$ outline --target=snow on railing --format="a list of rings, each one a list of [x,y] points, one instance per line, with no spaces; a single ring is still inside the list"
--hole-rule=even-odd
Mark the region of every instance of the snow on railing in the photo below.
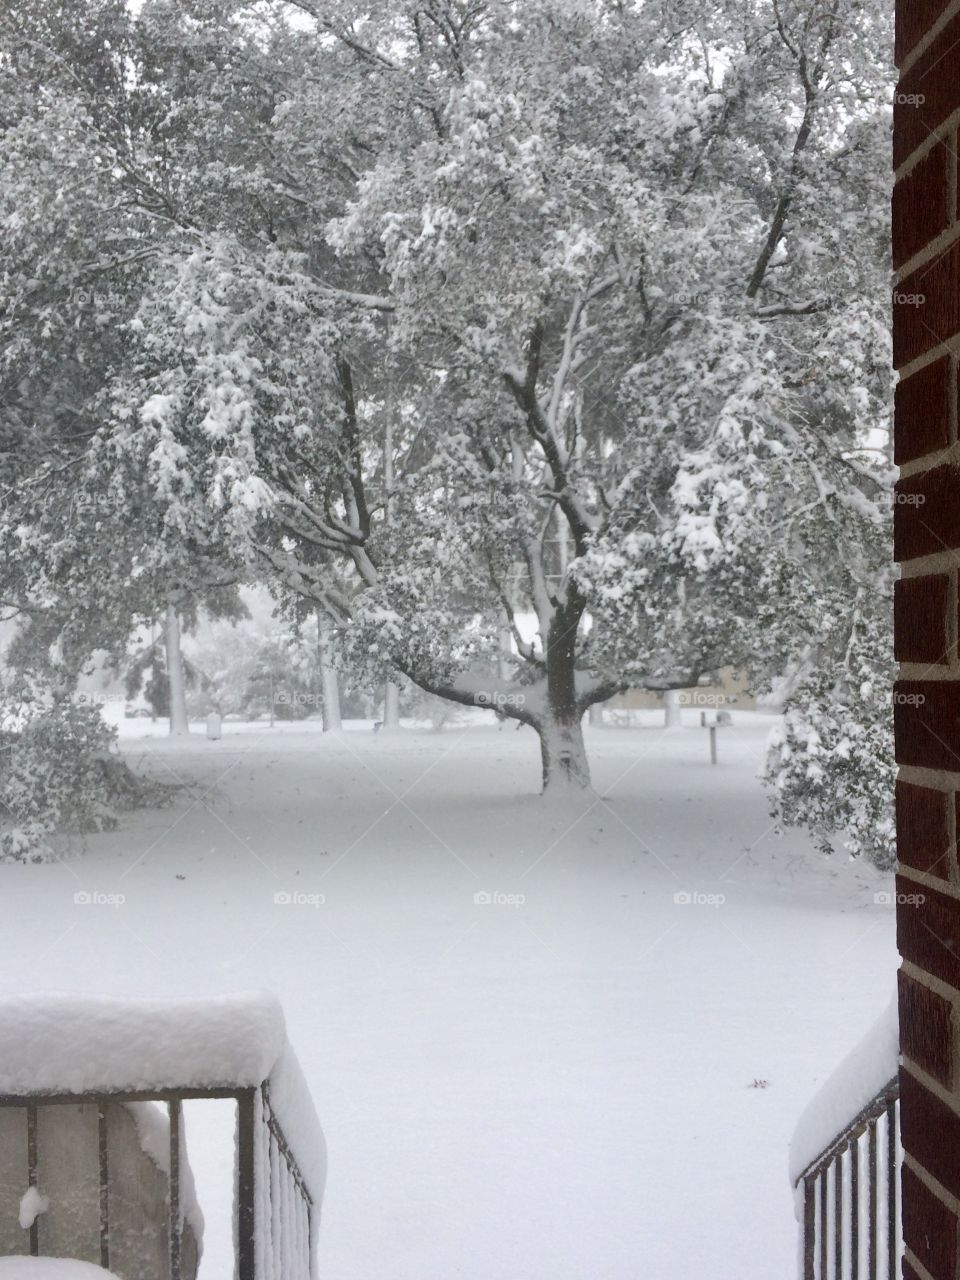
[[[804,1111],[791,1144],[790,1176],[797,1193],[802,1280],[898,1280],[903,1247],[900,1222],[899,1175],[902,1156],[899,1140],[899,1053],[897,1011],[895,999],[863,1040],[832,1075]]]
[[[117,1112],[129,1110],[141,1131],[154,1108],[142,1108],[143,1103],[160,1103],[167,1115],[160,1134],[155,1119],[140,1143],[163,1171],[165,1211],[160,1261],[150,1274],[160,1280],[190,1280],[197,1266],[192,1247],[199,1223],[182,1138],[182,1103],[194,1099],[233,1099],[236,1103],[235,1213],[236,1273],[239,1280],[311,1280],[315,1273],[316,1238],[325,1171],[324,1141],[310,1095],[287,1039],[282,1010],[273,996],[256,994],[196,1000],[129,1000],[48,995],[0,1000],[0,1144],[6,1165],[23,1160],[23,1186],[33,1193],[38,1209],[29,1222],[29,1253],[89,1258],[106,1269],[118,1265],[125,1235],[138,1227],[129,1223],[130,1205],[111,1165]],[[78,1249],[71,1240],[43,1238],[47,1181],[56,1181],[57,1147],[49,1117],[80,1114],[84,1125],[68,1155],[89,1168],[95,1225]],[[18,1114],[23,1118],[24,1142],[15,1137]]]

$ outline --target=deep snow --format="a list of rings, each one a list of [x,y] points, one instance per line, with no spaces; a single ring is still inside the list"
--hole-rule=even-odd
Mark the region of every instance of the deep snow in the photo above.
[[[155,776],[190,783],[171,808],[129,815],[119,831],[89,838],[87,853],[50,866],[0,866],[0,991],[48,989],[127,995],[198,995],[261,987],[277,992],[327,1134],[331,1162],[319,1253],[324,1280],[636,1280],[765,1280],[794,1273],[797,1241],[787,1166],[790,1137],[805,1104],[890,1001],[896,964],[892,905],[886,879],[842,857],[825,862],[799,832],[776,836],[756,774],[771,719],[741,712],[720,736],[720,765],[711,769],[707,736],[691,713],[687,727],[587,730],[595,791],[556,808],[536,795],[540,756],[531,731],[489,726],[321,736],[317,725],[227,726],[223,740],[168,741],[141,720],[123,723],[128,760]],[[203,1277],[223,1275],[226,1232],[210,1228],[229,1203],[229,1163],[194,1105],[187,1118],[190,1152],[208,1225]]]

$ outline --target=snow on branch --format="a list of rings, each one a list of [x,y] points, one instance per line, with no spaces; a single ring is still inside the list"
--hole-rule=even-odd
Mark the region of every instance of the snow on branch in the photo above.
[[[785,316],[804,316],[828,310],[832,304],[826,299],[814,299],[803,303],[792,303],[788,302],[763,306],[757,308],[755,313],[758,318],[764,319]]]
[[[387,297],[339,289],[332,286],[320,284],[317,289],[319,295],[327,298],[364,309],[391,313],[397,309],[394,301]]]

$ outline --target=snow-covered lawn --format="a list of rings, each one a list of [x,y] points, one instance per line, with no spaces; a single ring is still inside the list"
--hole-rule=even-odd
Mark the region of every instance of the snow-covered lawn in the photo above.
[[[539,759],[532,733],[486,726],[322,737],[314,725],[229,727],[223,741],[171,743],[140,721],[125,722],[124,750],[133,765],[190,784],[170,808],[129,815],[121,830],[89,839],[86,854],[50,866],[0,866],[0,989],[171,995],[266,987],[278,993],[328,1136],[329,1181],[321,1233],[321,1274],[328,1280],[756,1280],[792,1275],[797,1251],[786,1154],[793,1126],[809,1096],[889,1001],[895,973],[893,909],[874,898],[887,882],[842,858],[824,861],[798,832],[777,837],[756,775],[770,719],[737,712],[735,728],[721,731],[719,766],[710,768],[706,733],[694,723],[671,733],[654,726],[589,731],[595,792],[555,807],[536,795]],[[194,1126],[190,1146],[201,1195],[216,1220],[215,1187],[229,1192],[229,1168],[204,1126]],[[212,1223],[202,1276],[215,1280],[225,1272],[223,1224]]]

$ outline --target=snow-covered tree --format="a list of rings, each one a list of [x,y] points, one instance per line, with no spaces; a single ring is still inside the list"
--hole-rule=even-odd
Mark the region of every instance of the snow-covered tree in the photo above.
[[[787,823],[811,828],[828,854],[839,841],[852,856],[862,856],[883,870],[891,868],[896,862],[893,799],[896,772],[892,723],[893,663],[890,641],[892,622],[889,591],[878,574],[876,598],[855,601],[819,598],[822,646],[815,658],[812,653],[787,694],[783,726],[773,734],[767,771],[774,802],[774,813]],[[830,661],[841,647],[844,651],[840,662]]]
[[[876,0],[726,0],[713,6],[585,0],[433,0],[429,3],[153,4],[122,17],[125,73],[104,81],[87,120],[66,75],[53,95],[58,145],[102,159],[83,232],[97,252],[74,255],[79,275],[107,264],[125,305],[100,312],[117,353],[84,403],[98,425],[84,448],[78,494],[109,473],[111,505],[156,513],[151,572],[210,560],[274,580],[323,610],[342,631],[347,660],[465,705],[492,706],[539,733],[545,784],[589,782],[580,724],[586,709],[627,686],[682,687],[727,662],[777,672],[810,647],[820,619],[794,607],[822,590],[852,597],[876,566],[844,556],[885,528],[887,474],[865,447],[888,407],[885,151],[889,124],[886,10]],[[27,258],[36,253],[44,191],[62,190],[37,161],[54,120],[28,117],[27,170],[40,195],[2,194]],[[7,316],[39,323],[26,283]],[[503,671],[503,625],[513,632],[514,670]],[[528,609],[538,620],[533,640],[517,624]]]

